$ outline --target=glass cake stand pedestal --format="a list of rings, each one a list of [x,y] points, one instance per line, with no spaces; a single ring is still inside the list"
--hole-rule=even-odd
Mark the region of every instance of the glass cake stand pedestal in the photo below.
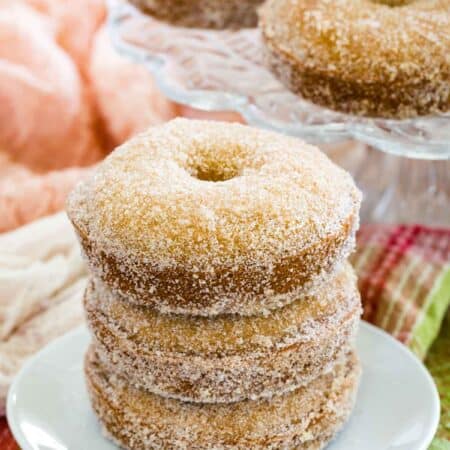
[[[349,167],[365,197],[362,210],[362,221],[394,223],[418,223],[435,226],[450,225],[450,114],[420,117],[406,120],[391,120],[353,116],[330,110],[313,104],[290,92],[265,68],[262,42],[258,29],[223,31],[192,29],[172,26],[144,14],[123,0],[109,0],[109,28],[114,47],[130,60],[144,65],[151,73],[162,92],[172,100],[201,110],[238,112],[249,124],[300,137],[335,155],[334,159],[339,163],[339,152],[329,150],[343,142],[360,143],[355,153],[343,152]]]

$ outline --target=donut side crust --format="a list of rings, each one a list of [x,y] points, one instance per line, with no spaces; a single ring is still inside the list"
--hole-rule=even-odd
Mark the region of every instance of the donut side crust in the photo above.
[[[270,400],[246,401],[222,405],[191,404],[163,398],[131,387],[119,377],[108,374],[97,360],[91,349],[86,356],[85,368],[87,385],[92,404],[106,435],[122,446],[132,450],[173,448],[178,449],[192,448],[205,449],[209,448],[226,449],[271,449],[288,448],[321,449],[333,438],[347,420],[353,408],[360,376],[360,364],[352,352],[343,363],[336,364],[333,370],[300,389]]]
[[[338,269],[342,260],[346,258],[353,250],[355,245],[355,234],[359,219],[357,214],[352,214],[345,222],[341,230],[315,246],[308,247],[296,256],[275,262],[271,266],[211,267],[210,271],[199,271],[192,267],[168,267],[163,269],[152,263],[129,257],[123,260],[112,252],[107,253],[103,248],[97,248],[96,243],[88,239],[74,223],[85,258],[92,273],[102,281],[114,294],[136,304],[153,307],[164,313],[184,314],[210,316],[226,313],[230,314],[253,315],[264,314],[288,304],[293,301],[316,292]]]
[[[348,262],[342,269],[322,287],[316,295],[306,297],[274,311],[267,315],[250,316],[236,315],[223,315],[211,317],[191,316],[159,313],[156,309],[132,304],[125,299],[118,298],[97,279],[92,279],[88,285],[84,299],[86,311],[102,319],[105,326],[118,336],[131,339],[146,352],[178,353],[188,356],[199,356],[211,358],[262,352],[270,348],[280,349],[297,342],[312,341],[332,332],[343,323],[353,311],[360,309],[360,296],[357,288],[355,273]]]
[[[360,308],[350,312],[346,319],[334,333],[313,342],[305,342],[293,344],[283,349],[208,359],[197,356],[189,356],[178,354],[166,354],[159,352],[142,354],[129,342],[125,342],[106,328],[99,317],[88,313],[89,326],[95,337],[95,351],[107,370],[126,378],[129,383],[158,395],[183,401],[209,403],[227,403],[249,399],[269,398],[290,391],[308,383],[319,376],[330,371],[337,361],[350,350],[354,342],[359,323]]]
[[[263,33],[263,39],[265,43],[265,59],[268,66],[280,81],[291,91],[314,103],[330,109],[354,115],[398,119],[404,119],[422,115],[441,113],[450,110],[450,85],[447,79],[423,80],[411,82],[407,79],[397,78],[393,83],[387,83],[386,80],[367,82],[357,79],[347,79],[334,76],[323,69],[313,69],[306,67],[296,58],[285,49],[281,49],[269,35]]]

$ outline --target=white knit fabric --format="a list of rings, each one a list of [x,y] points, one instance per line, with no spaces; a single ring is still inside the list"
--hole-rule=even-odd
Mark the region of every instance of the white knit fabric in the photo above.
[[[5,401],[8,389],[14,377],[28,358],[52,340],[79,325],[83,322],[82,297],[86,283],[86,273],[75,236],[65,213],[61,212],[30,224],[11,232],[0,235],[0,415],[4,414]]]

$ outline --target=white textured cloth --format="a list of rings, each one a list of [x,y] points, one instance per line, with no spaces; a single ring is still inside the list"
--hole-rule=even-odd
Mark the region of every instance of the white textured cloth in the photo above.
[[[29,224],[12,232],[0,235],[0,415],[4,413],[5,400],[8,389],[14,377],[26,360],[53,339],[81,324],[83,320],[82,297],[86,283],[86,272],[74,233],[65,213],[60,213]]]

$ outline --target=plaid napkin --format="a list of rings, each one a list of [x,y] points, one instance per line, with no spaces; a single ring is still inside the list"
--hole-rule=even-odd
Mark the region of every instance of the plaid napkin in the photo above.
[[[359,275],[359,284],[364,306],[364,319],[382,328],[405,344],[425,362],[434,378],[441,396],[442,408],[440,428],[429,450],[450,450],[450,310],[447,314],[450,303],[450,229],[437,229],[420,226],[374,225],[363,225],[359,232],[357,249],[351,259]],[[17,450],[4,418],[0,419],[0,449],[5,450]]]
[[[358,274],[364,309],[363,318],[388,332],[406,345],[425,362],[436,382],[441,399],[441,425],[429,450],[450,450],[450,310],[446,321],[442,323],[450,304],[450,229],[438,229],[421,226],[378,225],[363,225],[358,234],[358,243],[356,252],[352,255],[351,260]]]
[[[438,334],[442,321],[450,302],[450,230],[429,228],[421,226],[363,225],[359,231],[357,251],[352,255],[351,260],[358,274],[360,290],[364,306],[364,319],[383,329],[405,344],[423,360],[428,350]]]

